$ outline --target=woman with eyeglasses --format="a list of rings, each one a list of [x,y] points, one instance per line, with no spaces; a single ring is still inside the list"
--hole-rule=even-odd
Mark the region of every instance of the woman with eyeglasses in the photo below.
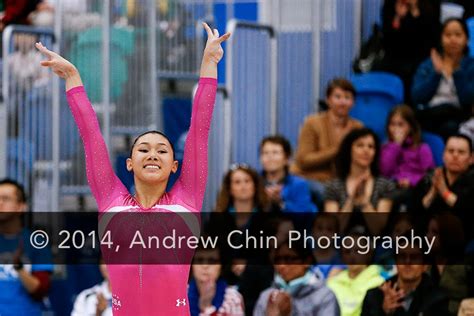
[[[114,315],[189,315],[189,305],[179,303],[187,301],[187,287],[192,251],[186,248],[184,260],[179,249],[146,251],[138,247],[131,250],[124,248],[136,239],[124,240],[136,233],[148,233],[168,236],[173,229],[177,229],[179,234],[188,235],[197,234],[200,211],[206,186],[208,137],[217,87],[217,65],[223,55],[222,42],[229,38],[229,32],[220,37],[217,29],[213,30],[204,22],[208,37],[201,65],[199,86],[194,100],[191,123],[186,143],[181,176],[170,192],[165,191],[171,173],[175,173],[178,166],[172,145],[164,134],[154,131],[144,133],[136,139],[131,151],[131,157],[127,159],[127,169],[134,174],[136,194],[132,196],[113,171],[106,146],[100,130],[97,118],[85,91],[79,72],[74,65],[54,52],[49,50],[40,43],[36,44],[37,49],[48,58],[40,64],[50,68],[53,72],[66,81],[66,92],[69,105],[84,144],[87,176],[92,193],[97,201],[99,212],[99,227],[105,229],[101,240],[110,232],[115,241],[123,243],[124,247],[111,249],[101,243],[101,248],[110,276],[112,287]],[[157,220],[152,217],[158,214],[167,214]],[[155,264],[160,260],[162,264]]]

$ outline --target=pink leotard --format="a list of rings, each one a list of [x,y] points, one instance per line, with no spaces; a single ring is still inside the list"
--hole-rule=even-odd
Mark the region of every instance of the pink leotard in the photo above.
[[[199,214],[202,204],[206,186],[207,172],[208,138],[217,88],[217,80],[212,78],[201,78],[193,103],[191,123],[185,146],[181,175],[170,192],[165,193],[153,207],[147,209],[141,206],[129,192],[113,171],[105,143],[101,134],[97,118],[83,87],[75,87],[67,91],[67,99],[84,144],[87,176],[92,193],[97,202],[99,211],[99,226],[123,231],[135,226],[133,222],[124,223],[123,219],[114,221],[115,214],[134,214],[131,221],[137,221],[137,212],[143,214],[150,212],[177,214],[187,214],[186,218],[163,224],[169,226],[178,227],[183,232],[196,234],[196,229],[199,230]],[[142,264],[137,260],[131,258],[127,264],[110,264],[105,257],[112,289],[114,315],[190,315],[187,296],[187,285],[190,267],[189,255],[185,262],[176,259],[176,265],[168,261],[163,264]]]

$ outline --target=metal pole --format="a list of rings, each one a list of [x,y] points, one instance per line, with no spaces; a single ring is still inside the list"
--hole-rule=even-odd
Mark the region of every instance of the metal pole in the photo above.
[[[315,0],[311,2],[311,14],[312,18],[311,23],[312,36],[313,44],[312,42],[313,50],[313,90],[314,94],[313,99],[317,98],[318,100],[320,97],[320,84],[321,76],[320,72],[321,52],[321,17],[320,13],[322,8],[322,0]],[[319,110],[319,105],[316,101],[314,107],[315,112]]]
[[[3,57],[3,74],[2,79],[3,83],[2,87],[3,101],[0,105],[0,149],[2,149],[0,152],[0,178],[5,178],[7,175],[7,160],[8,150],[7,146],[8,128],[7,108],[9,101],[9,79],[10,75],[8,66],[9,62],[8,54],[10,41],[12,34],[12,28],[13,27],[9,26],[4,29],[2,37],[3,45],[2,53]]]
[[[353,27],[354,33],[354,56],[350,56],[352,61],[357,55],[360,50],[361,45],[362,31],[362,0],[354,0],[354,8],[353,12],[354,16],[354,29]]]
[[[148,38],[149,36],[148,44],[150,75],[149,81],[150,87],[150,102],[152,121],[148,129],[155,130],[163,130],[163,121],[161,107],[161,98],[159,86],[159,80],[157,72],[157,52],[159,49],[158,45],[160,45],[157,40],[157,13],[155,0],[150,0],[150,3],[148,13],[148,21],[149,27]]]
[[[52,155],[53,162],[52,169],[52,176],[51,207],[53,212],[59,211],[60,185],[60,152],[59,154],[60,146],[60,93],[65,93],[60,91],[60,80],[58,76],[53,76],[52,101]],[[53,44],[53,49],[60,54],[60,50],[62,22],[62,1],[56,0],[55,3],[56,10],[55,14],[54,33],[55,36]]]

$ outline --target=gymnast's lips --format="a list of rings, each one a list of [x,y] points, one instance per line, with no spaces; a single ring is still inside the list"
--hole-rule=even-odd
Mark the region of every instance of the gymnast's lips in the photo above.
[[[152,164],[147,164],[142,168],[147,169],[160,170],[161,168],[161,166]]]

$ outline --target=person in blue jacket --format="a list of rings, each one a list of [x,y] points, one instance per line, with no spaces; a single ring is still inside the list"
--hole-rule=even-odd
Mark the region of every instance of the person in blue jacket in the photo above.
[[[311,195],[309,185],[305,179],[289,173],[289,163],[292,151],[289,141],[284,137],[280,135],[266,136],[260,143],[260,159],[263,169],[262,173],[266,192],[272,204],[272,206],[285,212],[316,212],[317,208],[311,199]]]
[[[416,108],[420,123],[423,129],[439,134],[445,139],[450,136],[457,133],[460,123],[468,119],[471,115],[474,102],[474,59],[468,56],[468,40],[469,36],[467,26],[463,20],[455,18],[448,18],[442,26],[440,52],[432,49],[430,58],[423,62],[418,68],[414,77],[412,87],[412,100]]]

